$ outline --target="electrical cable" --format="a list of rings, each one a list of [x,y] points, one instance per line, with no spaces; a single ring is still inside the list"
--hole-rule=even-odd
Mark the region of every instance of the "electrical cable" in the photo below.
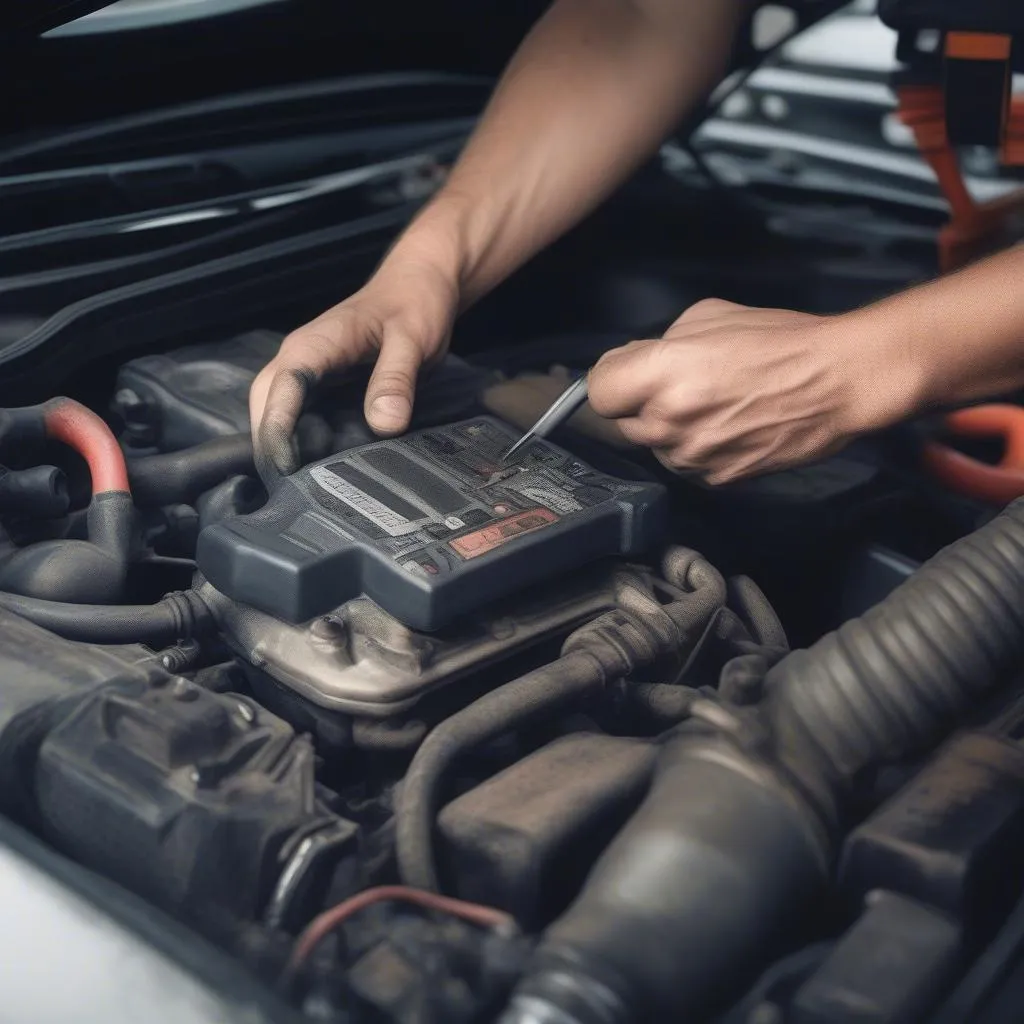
[[[286,968],[286,977],[293,976],[309,958],[319,943],[354,915],[375,904],[387,901],[410,903],[423,909],[448,914],[480,927],[511,932],[517,930],[513,916],[497,909],[401,885],[388,885],[364,890],[314,918],[297,940]]]
[[[771,45],[759,51],[749,65],[736,73],[734,80],[717,95],[713,93],[709,102],[689,120],[677,139],[690,156],[701,175],[715,188],[727,191],[733,187],[718,176],[708,162],[704,153],[697,148],[692,139],[702,125],[719,113],[726,102],[748,84],[753,76],[765,63],[806,30],[808,26],[799,24]],[[831,3],[830,8],[822,13],[821,18],[833,14],[844,6],[846,0]]]

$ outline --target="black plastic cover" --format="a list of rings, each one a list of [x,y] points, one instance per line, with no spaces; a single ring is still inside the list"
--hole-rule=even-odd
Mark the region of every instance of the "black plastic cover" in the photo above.
[[[650,780],[658,748],[652,742],[594,733],[575,733],[556,740],[454,800],[438,816],[444,871],[452,880],[454,892],[463,899],[486,902],[512,913],[523,926],[536,927],[561,912],[578,890],[594,862],[643,797]]]
[[[520,435],[496,419],[482,417],[366,445],[315,464],[282,481],[266,506],[255,514],[218,523],[200,533],[197,556],[200,569],[213,586],[235,600],[291,622],[304,622],[363,593],[412,629],[437,630],[472,609],[602,557],[643,552],[660,543],[664,536],[666,495],[661,485],[626,481],[602,474],[548,441],[537,441],[511,465],[503,465],[501,455]]]
[[[964,922],[970,938],[990,930],[1002,917],[1020,891],[1019,865],[1024,855],[1024,747],[1004,737],[976,732],[957,736],[899,792],[850,834],[844,845],[840,868],[840,887],[851,900],[858,900],[875,888],[893,890],[929,903]]]
[[[277,353],[283,336],[271,331],[259,330],[220,342],[181,348],[167,353],[147,355],[125,363],[118,373],[115,404],[131,427],[148,429],[152,443],[161,450],[174,451],[196,445],[214,438],[249,433],[248,394],[256,375]]]
[[[860,920],[843,936],[822,965],[798,990],[786,1019],[791,1024],[916,1024],[935,1004],[949,984],[960,954],[961,936],[957,924],[934,909],[890,892],[875,892]]]
[[[33,772],[35,752],[46,731],[98,688],[116,681],[142,681],[166,676],[150,652],[139,646],[101,647],[65,640],[5,610],[0,610],[0,811],[23,819],[33,815],[35,807]]]
[[[314,778],[314,750],[308,737],[298,737],[287,724],[242,697],[212,693],[184,679],[164,674],[107,685],[89,696],[47,735],[40,748],[35,778],[38,807],[45,834],[63,851],[200,928],[211,937],[234,944],[254,921],[297,923],[320,906],[335,866],[355,842],[356,826],[330,813],[319,801]]]

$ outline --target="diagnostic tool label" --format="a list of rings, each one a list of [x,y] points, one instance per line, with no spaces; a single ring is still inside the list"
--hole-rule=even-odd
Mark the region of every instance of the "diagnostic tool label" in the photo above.
[[[395,537],[414,532],[419,529],[420,523],[409,519],[365,492],[326,466],[315,466],[310,471],[310,477],[326,491],[372,522],[389,535]]]
[[[522,484],[515,482],[509,486],[525,497],[562,515],[581,511],[583,507],[570,491],[564,490],[555,486],[528,482]]]
[[[547,508],[537,508],[522,512],[498,522],[493,523],[475,532],[456,538],[449,542],[449,546],[466,561],[487,553],[520,536],[551,525],[559,521],[559,516]]]

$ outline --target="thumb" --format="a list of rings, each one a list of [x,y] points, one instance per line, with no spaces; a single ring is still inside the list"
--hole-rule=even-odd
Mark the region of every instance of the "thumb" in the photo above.
[[[364,409],[368,425],[379,435],[388,436],[400,434],[408,428],[411,419],[417,375],[424,360],[423,348],[403,334],[386,332],[375,367],[367,387]]]

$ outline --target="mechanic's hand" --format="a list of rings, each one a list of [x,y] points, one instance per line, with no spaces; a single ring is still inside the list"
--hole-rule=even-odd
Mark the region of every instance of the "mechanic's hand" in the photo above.
[[[651,448],[661,462],[673,470],[697,473],[713,485],[788,467],[830,454],[858,435],[896,421],[905,413],[896,356],[879,331],[861,332],[859,322],[845,317],[822,317],[790,311],[752,308],[710,298],[686,310],[661,339],[637,341],[603,355],[589,377],[589,399],[594,412],[615,420],[628,441]]]
[[[276,357],[258,374],[250,393],[250,409],[257,468],[263,478],[290,474],[299,468],[293,433],[309,392],[327,376],[361,363],[376,361],[365,398],[365,416],[370,427],[378,434],[388,436],[404,432],[410,421],[418,372],[422,366],[441,357],[446,350],[459,302],[457,283],[427,261],[386,262],[361,290],[286,337]]]

